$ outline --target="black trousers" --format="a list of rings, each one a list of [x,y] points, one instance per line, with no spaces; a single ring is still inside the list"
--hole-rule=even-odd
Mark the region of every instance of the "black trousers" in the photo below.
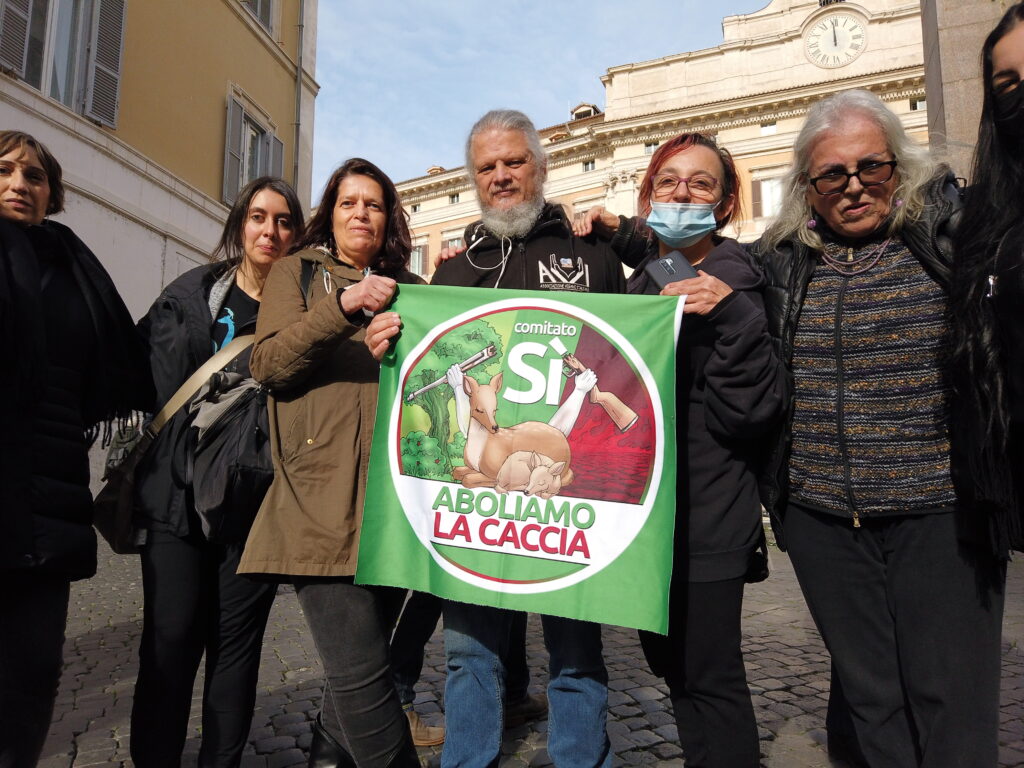
[[[848,519],[790,506],[785,521],[785,533],[793,566],[814,619],[831,654],[865,759],[872,768],[892,768],[948,766],[990,768],[997,764],[1001,638],[1005,569],[990,555],[977,554],[958,541],[954,514],[909,515],[863,520],[859,529]]]
[[[428,593],[412,592],[405,605],[391,640],[391,666],[396,688],[403,707],[412,705],[415,698],[414,687],[420,677],[424,660],[424,648],[435,630],[441,615],[444,600]],[[512,620],[508,650],[503,660],[506,670],[506,702],[516,703],[524,699],[528,693],[530,673],[526,656],[525,639],[527,624],[527,613],[518,611]]]
[[[40,576],[29,572],[5,572],[4,577],[4,595],[0,602],[0,768],[35,768],[47,737],[63,665],[62,653],[69,602],[70,582],[66,579]]]
[[[695,768],[757,768],[760,763],[759,739],[741,649],[741,615],[744,577],[724,581],[673,583],[668,637],[640,631],[641,642],[652,671],[666,680],[686,764]]]
[[[401,606],[404,590],[354,585],[351,577],[317,579],[296,577],[292,581],[324,668],[324,692],[320,716],[322,725],[361,768],[388,767],[418,768],[407,722],[393,684],[389,662],[388,638]]]
[[[142,553],[144,616],[139,669],[131,717],[130,752],[138,768],[179,767],[186,736],[194,682],[204,650],[206,661],[202,714],[202,737],[199,766],[238,767],[249,732],[254,708],[263,635],[276,592],[276,584],[260,583],[235,574],[241,554],[241,545],[224,545],[152,531]]]

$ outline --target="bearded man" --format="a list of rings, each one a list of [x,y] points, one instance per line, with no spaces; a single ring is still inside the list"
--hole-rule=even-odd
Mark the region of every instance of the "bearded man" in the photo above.
[[[545,201],[543,187],[547,173],[547,160],[537,131],[527,116],[515,110],[492,110],[473,126],[466,143],[467,172],[476,184],[482,217],[465,229],[465,252],[444,261],[433,275],[432,285],[583,292],[624,293],[626,286],[620,262],[607,242],[575,236],[561,207]],[[510,631],[521,613],[449,601],[444,606],[444,633],[447,662],[445,705],[447,735],[441,759],[442,768],[490,768],[499,764],[506,704],[506,662],[516,633]],[[612,755],[606,728],[608,678],[603,659],[600,624],[542,615],[544,638],[550,657],[548,753],[557,768],[597,768],[611,765]],[[379,360],[399,330],[399,316],[391,311],[377,316],[367,329],[366,344]]]

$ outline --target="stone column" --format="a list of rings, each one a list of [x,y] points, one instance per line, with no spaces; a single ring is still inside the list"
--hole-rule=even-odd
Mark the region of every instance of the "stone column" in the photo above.
[[[922,0],[922,19],[929,140],[935,158],[948,163],[959,176],[969,177],[972,156],[976,142],[982,99],[980,51],[985,38],[1011,3],[1006,0]]]

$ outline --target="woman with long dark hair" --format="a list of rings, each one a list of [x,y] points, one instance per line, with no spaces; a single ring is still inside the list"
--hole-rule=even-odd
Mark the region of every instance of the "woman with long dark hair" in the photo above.
[[[63,211],[64,193],[61,165],[40,141],[21,131],[0,131],[0,334],[7,361],[0,391],[0,570],[4,574],[0,610],[0,765],[25,768],[35,767],[46,738],[63,665],[62,653],[71,582],[93,576],[97,568],[88,450],[98,435],[108,439],[112,425],[149,406],[153,396],[145,353],[129,313],[102,264],[70,228],[47,218]]]
[[[324,697],[311,748],[310,765],[413,766],[419,763],[388,666],[388,639],[405,591],[356,585],[354,579],[380,368],[362,342],[369,315],[387,305],[399,283],[423,282],[406,269],[412,245],[406,217],[393,182],[371,162],[356,158],[346,162],[331,175],[316,214],[311,220],[295,254],[281,261],[269,275],[252,358],[253,375],[271,390],[270,417],[275,478],[252,529],[239,571],[283,577],[293,583],[325,670]]]
[[[951,368],[956,396],[954,400],[954,475],[960,494],[988,512],[986,534],[999,554],[1024,547],[1024,518],[1020,469],[1024,464],[1024,363],[1020,360],[1024,347],[1024,324],[1021,312],[1024,300],[1024,115],[1024,2],[1011,6],[984,42],[982,56],[984,98],[970,188],[955,243],[957,256],[951,294],[954,348]]]
[[[137,510],[134,522],[140,533],[144,602],[143,635],[131,720],[131,755],[138,767],[179,766],[187,730],[194,681],[204,651],[206,658],[199,765],[229,768],[240,764],[252,719],[263,635],[277,585],[251,581],[235,573],[258,502],[251,502],[252,508],[230,508],[214,535],[204,529],[182,470],[178,447],[191,419],[183,407],[160,433],[137,472]],[[188,271],[165,288],[139,326],[147,341],[157,397],[152,410],[158,410],[207,359],[237,336],[253,333],[270,267],[287,254],[303,230],[303,212],[295,191],[281,179],[262,177],[251,182],[238,194],[213,255],[214,262]],[[227,369],[248,376],[248,355],[243,351]]]

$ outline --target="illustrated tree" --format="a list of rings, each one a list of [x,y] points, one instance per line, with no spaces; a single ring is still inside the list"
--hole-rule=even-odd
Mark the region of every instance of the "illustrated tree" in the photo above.
[[[458,327],[443,336],[419,362],[416,371],[408,380],[405,396],[443,377],[450,366],[463,361],[491,345],[495,346],[496,356],[469,370],[465,374],[484,384],[500,370],[503,351],[501,339],[495,329],[486,321],[478,320]],[[449,442],[451,428],[448,405],[453,396],[451,388],[446,382],[416,396],[411,403],[425,410],[430,420],[430,427],[426,434],[441,446],[446,446]],[[443,451],[444,470],[450,473],[451,463],[448,457],[448,451]]]

